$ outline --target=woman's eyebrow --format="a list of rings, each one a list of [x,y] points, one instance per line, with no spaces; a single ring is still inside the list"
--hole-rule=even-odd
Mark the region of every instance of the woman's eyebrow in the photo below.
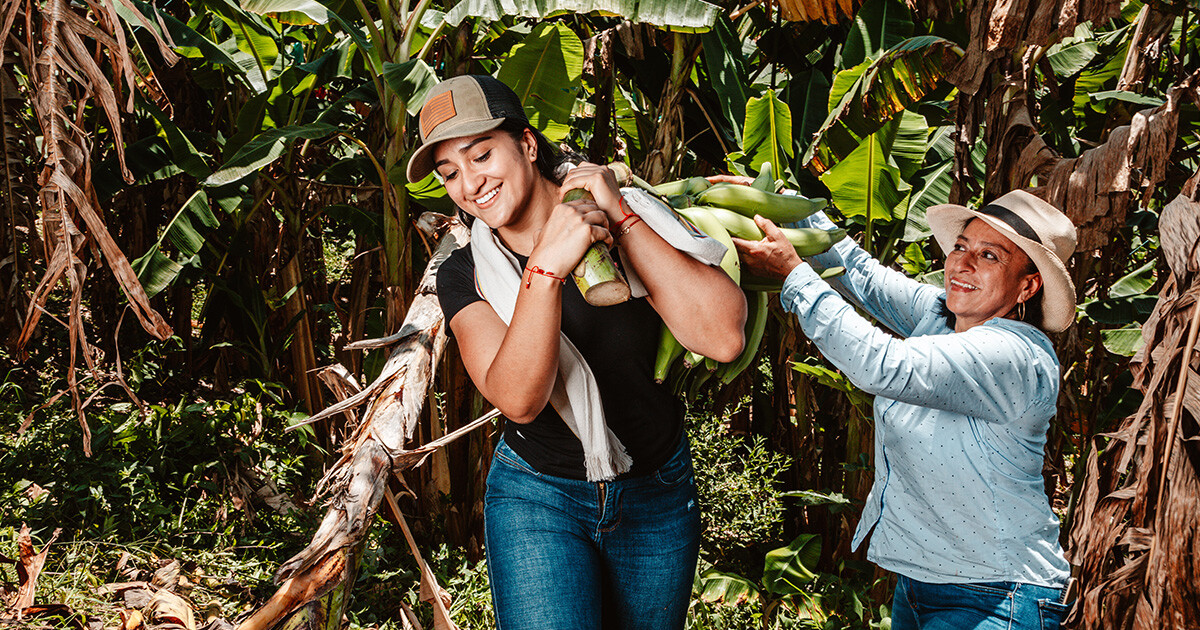
[[[978,241],[976,244],[983,247],[991,247],[999,249],[1007,254],[1012,254],[1011,250],[1003,244],[986,241]],[[964,235],[961,234],[957,237],[956,242],[961,241],[971,244],[973,242]]]
[[[474,139],[458,149],[458,153],[464,153],[479,143],[483,142],[492,138],[491,134],[487,134]],[[450,161],[447,159],[442,159],[435,161],[434,166],[435,168]]]

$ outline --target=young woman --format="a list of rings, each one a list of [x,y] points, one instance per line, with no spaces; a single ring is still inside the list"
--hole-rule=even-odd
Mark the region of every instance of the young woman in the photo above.
[[[452,254],[438,271],[438,295],[468,372],[478,389],[508,419],[489,472],[485,502],[485,545],[498,627],[504,629],[683,628],[696,563],[699,537],[699,515],[681,409],[668,391],[652,379],[659,330],[664,321],[684,346],[720,361],[733,360],[742,350],[746,307],[742,291],[720,270],[680,253],[630,210],[608,169],[584,163],[558,179],[559,153],[530,126],[517,97],[507,86],[488,76],[460,76],[433,88],[419,118],[423,143],[408,164],[410,182],[436,171],[454,204],[473,219],[471,245]],[[649,295],[604,308],[587,305],[568,275],[593,242],[614,243]],[[585,188],[595,201],[560,202],[564,191]]]
[[[1048,505],[1041,474],[1049,420],[1055,413],[1060,377],[1058,360],[1046,333],[1065,330],[1075,318],[1075,290],[1064,265],[1076,248],[1075,228],[1069,219],[1053,206],[1025,191],[1013,191],[977,211],[952,205],[930,207],[926,218],[946,255],[944,290],[911,279],[882,265],[848,238],[814,260],[825,267],[844,266],[847,274],[835,281],[839,291],[900,337],[873,326],[801,260],[776,226],[761,217],[755,218],[767,236],[761,241],[735,241],[748,267],[763,275],[786,278],[780,298],[827,359],[864,390],[875,395],[875,479],[853,541],[856,548],[869,536],[868,558],[899,576],[892,607],[892,629],[1057,630],[1063,615],[1068,566],[1058,541],[1059,521]],[[824,214],[808,219],[814,227],[833,227]]]

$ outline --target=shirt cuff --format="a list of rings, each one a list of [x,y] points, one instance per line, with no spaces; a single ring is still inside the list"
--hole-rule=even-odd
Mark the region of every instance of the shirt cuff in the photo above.
[[[802,263],[794,268],[784,280],[780,295],[781,303],[786,307],[797,302],[799,293],[814,282],[822,282],[819,276],[808,263]]]

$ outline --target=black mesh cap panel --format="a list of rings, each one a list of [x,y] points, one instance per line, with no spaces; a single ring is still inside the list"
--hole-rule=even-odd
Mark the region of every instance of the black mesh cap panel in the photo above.
[[[527,117],[515,92],[504,83],[490,76],[484,75],[476,75],[477,82],[481,89],[488,104],[490,113],[493,118],[507,118],[516,119],[528,123]]]

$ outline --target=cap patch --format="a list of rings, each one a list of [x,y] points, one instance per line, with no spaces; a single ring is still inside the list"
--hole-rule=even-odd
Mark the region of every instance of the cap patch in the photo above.
[[[428,138],[434,129],[439,125],[455,117],[456,113],[453,96],[453,91],[447,91],[428,100],[422,109],[420,118],[421,134],[423,138]]]

